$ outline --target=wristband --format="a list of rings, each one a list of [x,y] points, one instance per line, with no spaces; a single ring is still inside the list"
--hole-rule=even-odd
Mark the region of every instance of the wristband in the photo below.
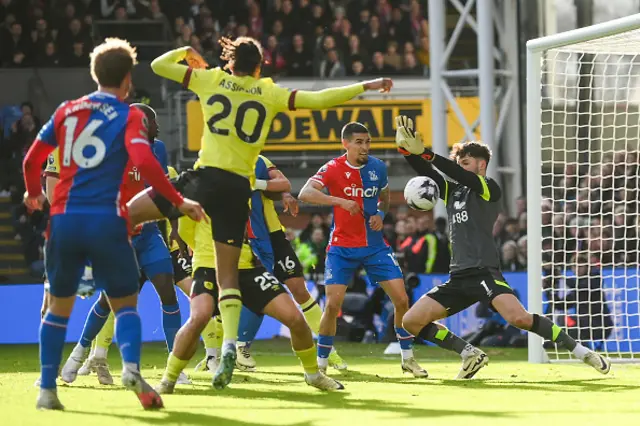
[[[267,180],[257,179],[256,179],[254,184],[254,188],[255,190],[264,191],[267,189]]]
[[[383,221],[385,217],[385,212],[380,210],[379,209],[376,213],[376,215],[380,216],[382,219]]]

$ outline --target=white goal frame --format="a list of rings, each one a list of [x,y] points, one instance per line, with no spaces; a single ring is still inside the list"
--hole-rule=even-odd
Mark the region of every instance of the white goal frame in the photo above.
[[[527,51],[526,91],[527,95],[527,153],[526,157],[527,177],[527,200],[528,282],[528,310],[533,313],[543,314],[542,281],[542,207],[542,198],[541,187],[542,183],[541,128],[541,99],[542,77],[541,62],[546,51],[578,43],[640,29],[640,13],[622,18],[591,26],[530,40],[526,43]],[[549,362],[541,336],[528,332],[528,362],[533,363]],[[626,361],[622,359],[613,361]]]

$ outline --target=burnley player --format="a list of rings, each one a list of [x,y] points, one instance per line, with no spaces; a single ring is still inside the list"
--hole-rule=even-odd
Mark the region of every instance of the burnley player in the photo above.
[[[171,185],[151,152],[147,138],[147,121],[144,114],[123,102],[131,86],[131,73],[136,61],[135,50],[124,40],[108,39],[96,48],[91,55],[91,74],[98,87],[98,91],[79,99],[62,103],[41,130],[26,156],[23,167],[26,187],[25,202],[31,209],[42,209],[45,198],[41,187],[40,172],[48,154],[58,146],[61,164],[60,179],[54,190],[49,233],[45,248],[47,273],[50,283],[49,308],[42,321],[40,332],[41,387],[36,407],[43,409],[64,409],[57,396],[56,381],[68,324],[79,282],[86,262],[91,262],[97,287],[105,289],[116,317],[116,335],[123,361],[122,381],[125,387],[135,392],[145,409],[163,407],[161,398],[140,376],[141,324],[137,311],[138,269],[134,253],[129,240],[126,205],[121,201],[120,194],[125,167],[130,158],[145,179],[183,212],[197,220],[202,219],[202,208],[196,203],[183,198]]]
[[[325,372],[336,331],[336,320],[341,308],[347,287],[358,268],[363,267],[372,282],[377,282],[389,296],[394,306],[396,334],[402,349],[402,370],[418,377],[428,377],[427,373],[416,361],[413,354],[413,336],[402,327],[402,318],[410,306],[402,273],[392,251],[382,237],[383,219],[389,207],[390,199],[386,166],[382,161],[369,155],[371,137],[366,127],[360,123],[350,122],[342,130],[342,142],[347,154],[328,162],[308,181],[299,194],[300,201],[334,207],[334,224],[330,237],[325,269],[326,306],[321,320],[318,341],[318,365]],[[329,196],[322,192],[323,187],[328,190]]]
[[[578,343],[563,330],[545,317],[527,312],[519,301],[501,273],[499,255],[492,236],[492,229],[500,210],[501,189],[494,180],[486,176],[487,165],[492,157],[488,146],[480,142],[467,142],[455,145],[451,154],[453,161],[435,154],[424,147],[420,134],[414,131],[412,120],[404,116],[396,117],[397,130],[396,144],[409,164],[418,174],[431,177],[438,185],[447,210],[452,252],[449,281],[434,288],[417,302],[404,316],[403,324],[408,331],[445,349],[454,351],[461,355],[463,363],[457,379],[471,379],[488,361],[486,354],[452,333],[436,321],[459,312],[479,301],[487,303],[513,326],[535,333],[572,351],[574,355],[604,375],[610,371],[610,361]],[[452,180],[445,179],[434,167],[439,170]]]
[[[224,330],[224,341],[220,363],[214,379],[216,389],[222,389],[230,382],[236,362],[236,343],[242,300],[240,291],[238,266],[250,209],[249,203],[255,178],[254,167],[259,154],[266,142],[273,120],[279,112],[298,108],[321,109],[339,105],[357,96],[366,90],[379,90],[387,93],[392,87],[391,79],[380,79],[316,92],[292,91],[276,85],[271,79],[260,77],[263,54],[261,45],[256,39],[241,37],[233,41],[224,37],[220,41],[222,48],[221,60],[225,62],[230,74],[220,68],[206,69],[207,63],[193,48],[185,47],[170,51],[155,59],[151,64],[152,70],[160,76],[178,82],[198,95],[204,116],[204,129],[199,159],[202,168],[197,170],[193,182],[194,198],[201,202],[211,220],[212,237],[215,242],[217,282],[220,286],[220,309]],[[170,206],[160,198],[153,200],[165,216],[169,216]],[[190,66],[180,64],[185,59]],[[142,220],[158,219],[146,217]]]

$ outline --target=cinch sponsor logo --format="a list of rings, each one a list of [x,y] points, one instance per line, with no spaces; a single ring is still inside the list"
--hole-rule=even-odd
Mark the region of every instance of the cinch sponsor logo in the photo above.
[[[354,185],[350,187],[345,187],[343,190],[345,195],[351,197],[357,197],[372,198],[377,196],[378,192],[378,187],[374,187],[366,189],[361,188]]]

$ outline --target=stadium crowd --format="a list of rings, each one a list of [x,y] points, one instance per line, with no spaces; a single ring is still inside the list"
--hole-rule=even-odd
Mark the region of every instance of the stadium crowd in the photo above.
[[[310,77],[329,78],[368,75],[428,75],[429,58],[428,25],[426,17],[426,0],[247,0],[243,1],[225,0],[1,0],[0,5],[0,60],[3,67],[82,67],[88,65],[88,54],[93,46],[93,25],[96,20],[123,21],[162,21],[173,36],[175,47],[190,45],[201,53],[213,65],[217,65],[220,52],[218,41],[221,36],[251,36],[263,42],[265,57],[264,74],[270,76]]]

